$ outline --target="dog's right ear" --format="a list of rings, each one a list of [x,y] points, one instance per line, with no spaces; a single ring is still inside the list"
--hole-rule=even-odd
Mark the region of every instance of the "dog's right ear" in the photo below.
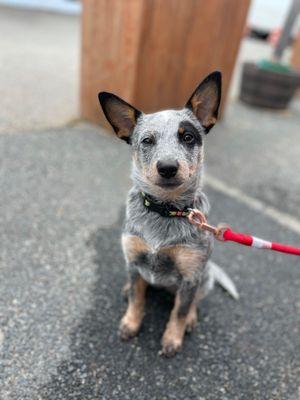
[[[105,92],[99,92],[98,97],[104,113],[108,121],[111,125],[116,133],[118,137],[125,140],[129,145],[131,141],[130,138],[138,119],[142,113],[126,102],[117,96],[111,93]]]
[[[192,95],[186,105],[187,108],[191,110],[200,122],[205,129],[206,134],[213,127],[216,122],[221,98],[221,74],[218,70],[209,75],[201,82]]]

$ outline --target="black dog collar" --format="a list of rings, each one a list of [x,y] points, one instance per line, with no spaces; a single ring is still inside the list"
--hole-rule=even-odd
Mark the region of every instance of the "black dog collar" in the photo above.
[[[188,216],[190,212],[190,208],[186,207],[184,209],[180,210],[174,207],[170,206],[170,204],[162,202],[158,202],[153,199],[153,197],[143,192],[141,192],[141,194],[144,206],[150,211],[152,211],[156,212],[162,216],[165,217],[186,217]]]

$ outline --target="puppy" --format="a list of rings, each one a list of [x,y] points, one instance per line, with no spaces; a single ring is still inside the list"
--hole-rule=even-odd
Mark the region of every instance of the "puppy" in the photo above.
[[[104,114],[118,136],[132,146],[133,155],[132,174],[133,186],[128,196],[125,226],[122,238],[122,244],[129,279],[128,286],[128,308],[120,323],[119,334],[122,339],[127,340],[137,335],[141,326],[144,314],[146,288],[149,284],[165,288],[175,293],[174,305],[162,339],[162,355],[173,356],[181,349],[185,332],[191,332],[197,321],[197,306],[212,288],[215,280],[219,281],[233,296],[237,298],[237,292],[232,282],[219,267],[208,261],[212,251],[213,239],[211,234],[200,230],[189,222],[186,217],[190,208],[197,208],[207,215],[209,207],[208,201],[202,190],[203,164],[203,138],[214,125],[217,119],[221,96],[221,72],[213,72],[202,81],[190,98],[183,109],[162,111],[151,114],[144,114],[115,95],[105,92],[99,93],[99,98]]]

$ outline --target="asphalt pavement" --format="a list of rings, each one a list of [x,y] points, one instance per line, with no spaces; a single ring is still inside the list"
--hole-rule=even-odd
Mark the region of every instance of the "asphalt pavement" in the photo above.
[[[148,291],[147,312],[140,335],[128,343],[121,342],[117,335],[118,323],[126,306],[120,294],[125,278],[124,264],[119,242],[126,193],[130,184],[128,173],[130,162],[129,146],[89,125],[80,126],[36,132],[0,134],[0,184],[1,188],[0,237],[0,400],[71,399],[137,399],[142,400],[185,399],[209,400],[272,399],[298,400],[300,396],[300,342],[299,327],[300,305],[300,274],[298,257],[240,247],[233,244],[216,244],[213,259],[229,273],[239,289],[241,299],[236,303],[219,286],[203,301],[200,311],[200,322],[194,333],[186,337],[182,351],[173,360],[159,357],[160,341],[172,304],[171,296],[159,290]],[[206,191],[212,204],[211,222],[227,221],[244,230],[266,238],[299,244],[300,236],[288,228],[277,225],[273,220],[240,202],[208,187]],[[216,167],[209,162],[207,172],[212,173]]]
[[[80,17],[5,7],[0,4],[0,46],[1,50],[0,63],[0,90],[1,96],[0,119],[0,133],[47,129],[47,128],[60,126],[78,118],[80,62]],[[43,5],[44,1],[34,1]]]

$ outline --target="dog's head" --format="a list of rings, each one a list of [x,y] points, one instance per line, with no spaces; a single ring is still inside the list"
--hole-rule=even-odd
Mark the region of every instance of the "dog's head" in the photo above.
[[[190,98],[182,110],[167,110],[149,114],[145,114],[111,93],[101,92],[99,98],[104,113],[119,138],[123,139],[133,146],[134,176],[147,192],[162,198],[171,198],[187,190],[192,185],[200,179],[203,156],[203,135],[208,133],[216,122],[221,96],[221,72],[213,72],[202,81]]]

